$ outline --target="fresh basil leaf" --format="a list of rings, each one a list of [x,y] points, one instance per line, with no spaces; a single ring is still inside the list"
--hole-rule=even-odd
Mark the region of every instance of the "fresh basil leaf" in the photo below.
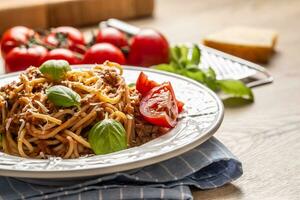
[[[201,53],[199,47],[196,45],[194,45],[193,48],[189,48],[187,58],[187,62],[188,64],[199,65],[201,57]]]
[[[206,73],[206,76],[213,80],[216,80],[216,74],[214,70],[210,67],[209,67]]]
[[[109,119],[105,119],[95,124],[89,132],[88,139],[89,142],[93,150],[96,155],[105,154],[106,154],[122,150],[127,148],[126,133],[125,129],[124,128],[121,123],[115,120]]]
[[[186,66],[185,69],[187,69],[187,70],[192,72],[193,71],[200,71],[200,69],[198,65],[192,64],[190,64]]]
[[[186,76],[187,77],[197,81],[201,83],[204,83],[205,81],[205,76],[204,72],[198,69],[199,70],[194,70],[190,71],[188,70],[182,71],[182,75]]]
[[[216,81],[209,78],[206,78],[204,82],[205,85],[212,90],[215,91],[215,92],[219,90],[219,85]]]
[[[157,65],[153,68],[160,70],[169,72],[176,73],[178,72],[178,69],[174,68],[174,65],[168,64],[159,64],[161,65]]]
[[[204,84],[212,90],[214,91],[218,91],[219,89],[219,85],[216,79],[216,75],[214,70],[210,67],[205,71],[205,77]]]
[[[175,62],[177,65],[180,65],[181,51],[179,47],[177,46],[170,48],[171,61]]]
[[[238,80],[218,80],[218,83],[220,87],[221,91],[228,95],[229,99],[230,97],[241,98],[246,99],[252,102],[254,101],[254,97],[252,92],[250,88],[248,87],[242,82]]]
[[[201,63],[201,51],[199,47],[195,45],[191,48],[184,45],[179,46],[175,46],[170,49],[171,61],[169,64],[164,64],[158,65],[154,68],[161,70],[182,75],[197,81],[205,85],[211,89],[216,92],[221,92],[226,93],[227,97],[234,98],[242,98],[252,102],[254,99],[251,89],[246,86],[243,82],[235,80],[217,80],[215,71],[210,67],[206,70],[199,68],[199,63]]]
[[[179,63],[178,64],[173,61],[172,61],[168,64],[166,65],[171,65],[172,69],[173,67],[175,71],[179,71],[185,68]]]
[[[53,81],[59,81],[63,80],[65,76],[67,71],[71,71],[71,68],[68,62],[64,60],[49,60],[45,62],[39,67],[39,69],[44,76],[49,79]]]
[[[180,64],[181,64],[181,68],[185,68],[185,66],[189,63],[188,60],[189,49],[188,47],[183,45],[183,46],[178,47],[180,48],[181,56],[179,60]]]
[[[253,102],[251,101],[250,100],[237,97],[230,97],[228,98],[222,99],[224,106],[230,108],[234,108],[248,105],[249,104]]]
[[[61,85],[57,85],[49,88],[46,92],[46,94],[49,100],[57,106],[68,107],[75,106],[79,106],[81,98],[80,95],[71,89],[67,87]]]

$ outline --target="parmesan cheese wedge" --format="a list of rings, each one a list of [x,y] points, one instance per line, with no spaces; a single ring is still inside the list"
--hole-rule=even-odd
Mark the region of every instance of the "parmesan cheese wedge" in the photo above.
[[[211,47],[230,54],[249,60],[255,62],[261,62],[266,63],[269,59],[273,53],[277,41],[277,37],[278,37],[276,32],[271,30],[243,27],[234,27],[206,36],[203,41],[204,45]]]

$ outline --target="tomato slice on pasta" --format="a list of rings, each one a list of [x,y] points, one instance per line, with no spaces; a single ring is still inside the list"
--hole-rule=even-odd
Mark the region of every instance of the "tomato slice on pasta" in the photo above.
[[[147,75],[145,73],[141,72],[136,82],[136,89],[144,96],[152,89],[157,86],[159,86],[160,85],[156,82],[152,80],[149,80]],[[184,104],[183,102],[176,99],[178,110],[178,111],[180,114],[183,110]]]
[[[139,108],[141,113],[145,120],[155,125],[170,128],[174,127],[177,123],[178,111],[177,103],[173,89],[170,83],[171,82],[167,82],[162,84],[151,89],[147,94],[141,101],[140,106]]]

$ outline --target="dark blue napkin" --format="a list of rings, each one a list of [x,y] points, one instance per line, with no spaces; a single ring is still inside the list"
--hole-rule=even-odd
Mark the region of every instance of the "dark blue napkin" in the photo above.
[[[71,185],[60,187],[53,187],[26,183],[16,179],[5,177],[0,177],[0,200],[31,199],[59,199],[63,200],[70,199],[87,199],[91,200],[108,199],[193,199],[190,188],[193,187],[200,189],[209,189],[218,187],[230,182],[238,178],[242,175],[242,165],[234,155],[220,142],[216,138],[212,138],[194,149],[180,156],[152,165],[136,170],[113,174]]]

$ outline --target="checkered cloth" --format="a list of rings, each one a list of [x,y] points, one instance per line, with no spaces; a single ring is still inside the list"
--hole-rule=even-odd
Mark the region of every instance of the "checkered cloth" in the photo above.
[[[26,183],[16,179],[5,177],[0,177],[0,200],[31,199],[59,199],[63,200],[70,199],[87,199],[91,200],[108,199],[193,199],[191,192],[190,187],[201,189],[209,189],[218,187],[230,182],[238,178],[242,175],[242,165],[232,153],[221,143],[216,138],[211,138],[203,144],[188,152],[177,157],[159,163],[135,170],[113,174],[71,185],[59,187],[54,187],[38,185]]]

